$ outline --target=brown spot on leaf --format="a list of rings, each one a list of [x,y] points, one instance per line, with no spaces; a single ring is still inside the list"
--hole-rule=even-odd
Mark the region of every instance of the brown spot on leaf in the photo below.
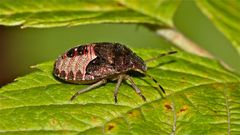
[[[132,111],[127,113],[130,115],[134,114],[133,113]]]
[[[216,89],[220,90],[224,88],[224,86],[220,84],[216,83],[211,85],[213,86],[212,87],[215,89]]]
[[[181,77],[181,81],[185,82],[186,78],[185,77]]]
[[[137,117],[141,114],[140,113],[138,110],[135,110],[128,112],[128,116],[131,117]]]
[[[98,119],[94,116],[93,115],[92,120],[93,122],[97,120]]]
[[[187,111],[188,110],[188,106],[186,105],[184,105],[177,113],[177,115],[179,115]]]
[[[94,116],[91,117],[91,122],[95,124],[100,124],[101,122],[101,120]]]
[[[168,104],[165,104],[165,108],[168,110],[172,110],[172,106]]]
[[[183,112],[187,110],[186,108],[183,108],[179,110],[181,111],[179,112]]]
[[[55,118],[51,118],[53,119],[50,119],[50,123],[52,126],[56,126],[58,123],[58,122]]]
[[[107,128],[108,131],[112,130],[115,126],[116,125],[110,124],[109,124]]]
[[[125,5],[121,3],[119,3],[118,1],[117,6],[121,7],[125,7]]]

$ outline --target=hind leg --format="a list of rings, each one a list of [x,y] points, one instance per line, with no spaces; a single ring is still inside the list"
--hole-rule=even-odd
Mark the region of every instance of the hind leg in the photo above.
[[[89,91],[93,89],[106,83],[108,81],[104,79],[102,80],[101,80],[93,84],[86,88],[80,90],[73,95],[70,100],[73,101],[76,97],[82,93]]]

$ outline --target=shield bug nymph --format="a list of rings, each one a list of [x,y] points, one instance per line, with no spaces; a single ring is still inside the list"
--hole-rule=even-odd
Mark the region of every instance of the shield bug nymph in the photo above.
[[[157,84],[164,94],[165,93],[164,89],[158,83],[155,79],[146,73],[147,69],[145,62],[153,60],[164,55],[176,53],[176,51],[174,51],[158,55],[157,57],[150,59],[144,62],[145,61],[124,45],[117,43],[99,42],[101,43],[91,43],[84,45],[79,46],[72,48],[59,57],[55,61],[53,74],[58,78],[62,80],[70,83],[83,84],[91,84],[90,86],[78,91],[72,96],[71,100],[75,99],[78,95],[85,92],[93,89],[104,84],[108,81],[113,81],[117,80],[117,82],[114,93],[114,99],[117,104],[117,97],[119,88],[123,80],[128,80],[135,91],[145,102],[146,99],[137,86],[134,82],[132,78],[128,73],[131,71],[136,71],[141,73],[149,77]]]

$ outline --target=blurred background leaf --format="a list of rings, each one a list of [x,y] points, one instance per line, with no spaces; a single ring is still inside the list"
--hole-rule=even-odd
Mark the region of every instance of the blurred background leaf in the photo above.
[[[71,102],[69,100],[72,95],[81,88],[88,87],[85,85],[77,85],[62,83],[56,80],[52,75],[53,61],[37,65],[38,71],[17,79],[17,81],[0,89],[0,119],[0,132],[4,134],[97,134],[169,134],[238,134],[240,130],[239,120],[240,114],[240,77],[226,70],[215,61],[207,59],[181,52],[170,56],[168,56],[148,64],[149,68],[148,73],[159,81],[166,91],[166,97],[162,98],[156,90],[156,84],[147,78],[143,78],[135,77],[134,80],[147,99],[147,103],[142,100],[127,83],[123,83],[120,88],[118,104],[114,104],[113,92],[116,83],[110,83],[89,92],[80,95],[75,101]],[[136,52],[144,59],[148,59],[156,55],[160,51],[141,49]]]
[[[116,1],[110,0],[96,0],[92,1],[86,0],[79,1],[75,0],[40,0],[36,1],[28,0],[20,0],[13,2],[10,0],[2,0],[0,3],[0,24],[9,26],[20,25],[23,27],[46,27],[67,26],[71,26],[87,24],[100,23],[143,23],[161,25],[165,26],[172,23],[172,18],[173,14],[176,10],[180,2],[179,0],[176,2],[166,0],[162,1],[154,0],[152,5],[141,2],[142,3],[141,7],[137,7],[140,5],[136,5],[136,8],[147,7],[145,11],[149,11],[147,15],[136,12],[136,10],[131,10],[120,3]],[[154,12],[162,13],[157,16],[153,16]],[[153,3],[157,3],[156,8],[150,8],[155,4]],[[138,3],[138,2],[130,4],[132,5]],[[164,12],[161,11],[164,10]]]
[[[135,11],[140,13],[151,17],[156,19],[157,20],[166,24],[169,26],[173,26],[173,17],[175,13],[175,12],[182,0],[151,0],[151,2],[146,3],[146,1],[144,0],[118,0],[120,3],[128,8],[132,9]]]
[[[197,3],[202,12],[208,16],[208,17],[215,25],[231,42],[234,47],[235,47],[239,54],[240,56],[240,39],[239,35],[240,31],[240,24],[239,26],[240,20],[239,12],[240,10],[240,1],[238,0],[221,0],[221,2],[212,0],[198,0]]]

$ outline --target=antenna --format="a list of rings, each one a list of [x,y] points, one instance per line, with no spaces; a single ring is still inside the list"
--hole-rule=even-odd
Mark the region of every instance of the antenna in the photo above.
[[[170,52],[163,53],[158,55],[158,56],[145,60],[146,63],[153,61],[161,57],[173,54],[177,53],[177,51],[168,51]]]
[[[177,51],[168,51],[170,52],[163,53],[158,55],[158,56],[145,60],[146,63],[153,61],[161,57],[173,54],[177,53]],[[145,75],[155,82],[155,84],[157,84],[160,89],[164,94],[166,94],[164,89],[163,88],[155,78],[145,72],[144,75]],[[162,95],[160,91],[160,93],[161,97]]]

